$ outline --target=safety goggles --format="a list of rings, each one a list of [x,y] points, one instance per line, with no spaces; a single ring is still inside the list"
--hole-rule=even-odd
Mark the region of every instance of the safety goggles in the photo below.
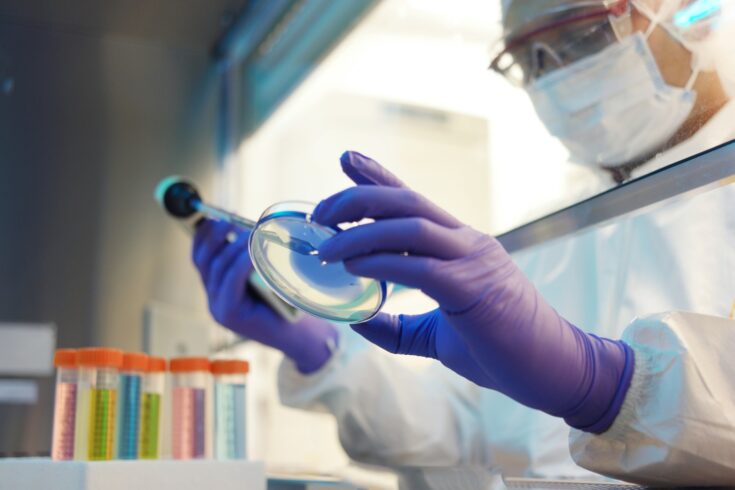
[[[489,68],[499,73],[515,84],[521,86],[529,83],[557,69],[596,53],[618,41],[631,32],[630,7],[629,0],[592,1],[580,2],[548,12],[537,21],[523,26],[515,32],[507,33],[496,49],[498,53],[492,61]]]

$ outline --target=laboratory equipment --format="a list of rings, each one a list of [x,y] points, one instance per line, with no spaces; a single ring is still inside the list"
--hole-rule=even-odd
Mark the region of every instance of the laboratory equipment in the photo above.
[[[207,398],[207,393],[211,380],[209,359],[200,357],[182,357],[170,359],[169,368],[171,374],[172,396],[172,454],[174,459],[199,459],[205,457],[206,445],[206,426],[207,416],[206,412]]]
[[[270,308],[260,302],[246,287],[245,279],[255,271],[248,253],[249,233],[242,233],[236,241],[228,245],[228,235],[237,232],[236,227],[226,222],[208,220],[202,224],[195,237],[192,249],[192,258],[204,285],[212,318],[225,327],[249,339],[279,350],[292,360],[303,375],[314,372],[328,361],[336,347],[338,334],[336,327],[332,323],[311,315],[304,315],[296,322],[290,322],[280,317]],[[234,257],[238,257],[226,272],[221,265],[230,262]]]
[[[160,182],[157,187],[154,195],[156,200],[168,214],[177,219],[183,226],[186,231],[192,235],[196,232],[196,228],[205,217],[209,216],[226,214],[226,212],[215,208],[209,208],[205,211],[194,209],[189,202],[194,200],[201,202],[198,193],[191,183],[176,177],[169,177]],[[248,289],[267,304],[284,319],[290,322],[296,322],[301,315],[301,311],[280,298],[263,280],[254,270],[247,279]],[[247,227],[247,221],[243,226]]]
[[[52,445],[51,457],[55,460],[74,460],[74,440],[78,371],[76,350],[70,349],[59,349],[55,352],[54,365],[57,370],[55,394]]]
[[[204,202],[193,184],[180,178],[170,177],[159,184],[156,194],[158,200],[170,215],[182,219],[195,220],[207,217],[228,222],[251,232],[249,243],[250,254],[256,271],[269,288],[290,305],[313,315],[334,321],[357,323],[369,320],[380,310],[387,296],[387,286],[385,282],[356,276],[348,272],[341,262],[327,263],[319,259],[317,249],[322,242],[340,232],[340,228],[323,226],[311,220],[313,204],[298,201],[279,203],[267,208],[256,222]]]
[[[148,361],[147,372],[143,380],[140,423],[141,422],[139,459],[159,459],[161,412],[161,405],[165,387],[166,362],[164,358],[158,357],[149,357]]]
[[[53,430],[50,425],[54,416],[54,387],[56,380],[54,361],[57,337],[55,324],[49,323],[24,323],[0,321],[0,458],[15,454],[49,454],[51,449],[51,435]],[[37,430],[48,425],[48,429]],[[20,430],[25,427],[34,430]]]
[[[84,348],[78,350],[77,360],[79,368],[75,424],[75,459],[84,460],[109,460],[113,458],[116,418],[116,406],[119,381],[119,371],[123,361],[123,354],[121,350],[105,348]]]
[[[117,433],[117,459],[137,459],[139,450],[139,438],[141,426],[141,397],[143,377],[148,367],[148,356],[141,353],[124,353],[119,379],[119,393]]]
[[[214,380],[214,401],[215,405],[214,430],[214,450],[216,459],[246,459],[246,376],[249,371],[249,362],[241,360],[216,360],[210,365]]]

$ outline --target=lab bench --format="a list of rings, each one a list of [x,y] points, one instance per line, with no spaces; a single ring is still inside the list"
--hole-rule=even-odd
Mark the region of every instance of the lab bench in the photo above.
[[[132,490],[200,490],[204,489],[231,490],[266,490],[265,468],[262,462],[244,461],[189,460],[124,461],[120,460],[108,461],[53,461],[48,458],[9,458],[0,460],[0,490]]]
[[[263,463],[252,461],[188,460],[124,461],[120,460],[92,462],[88,461],[53,461],[49,458],[0,458],[0,490],[131,490],[210,490],[302,490],[359,490],[354,485],[333,479],[278,476],[267,477]]]

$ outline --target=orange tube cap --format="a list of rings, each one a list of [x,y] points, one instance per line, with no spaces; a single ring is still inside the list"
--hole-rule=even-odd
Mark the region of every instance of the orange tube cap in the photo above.
[[[78,350],[78,365],[89,367],[109,367],[120,368],[123,361],[123,353],[120,349],[102,348],[83,348]]]
[[[72,368],[77,367],[77,350],[73,349],[56,349],[54,357],[54,367]]]
[[[174,373],[180,373],[202,371],[210,371],[210,362],[207,358],[201,357],[181,357],[179,358],[174,358],[169,361],[169,370]]]
[[[229,374],[247,374],[250,367],[248,361],[242,360],[214,360],[211,364],[211,372],[216,375]]]

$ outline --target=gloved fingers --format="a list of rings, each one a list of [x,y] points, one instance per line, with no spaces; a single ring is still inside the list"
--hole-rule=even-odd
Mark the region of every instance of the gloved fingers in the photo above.
[[[342,261],[362,256],[385,252],[404,253],[420,256],[427,256],[445,260],[460,258],[472,253],[471,242],[460,230],[447,228],[423,218],[398,218],[384,220],[353,227],[335,235],[319,246],[319,259],[329,262]]]
[[[440,225],[452,228],[463,226],[457,219],[419,194],[407,188],[402,188],[368,185],[359,185],[339,192],[320,202],[314,211],[312,217],[314,221],[327,226],[334,226],[342,223],[359,221],[365,218],[379,219],[409,217],[422,217]]]
[[[240,305],[239,309],[237,309],[238,321],[226,326],[241,335],[260,343],[271,346],[277,345],[277,341],[282,325],[282,321],[274,311],[264,303],[252,301]]]
[[[211,219],[203,218],[196,226],[194,232],[192,248],[192,260],[194,260],[194,254],[196,250],[200,248],[202,242],[208,237],[215,222]]]
[[[233,266],[236,260],[243,252],[248,250],[249,231],[241,231],[235,241],[227,245],[217,254],[212,259],[205,285],[207,290],[212,294],[217,294],[220,288],[221,283],[225,273]]]
[[[246,293],[246,284],[249,277],[253,270],[253,265],[247,247],[240,248],[239,254],[235,256],[230,266],[227,268],[218,291],[218,300],[228,304],[239,304],[244,301]]]
[[[438,359],[436,344],[438,310],[434,310],[420,315],[400,315],[402,323],[402,332],[399,349],[401,353]]]
[[[395,315],[391,315],[381,312],[373,318],[365,322],[350,325],[352,329],[372,343],[391,353],[398,353],[400,334],[401,336],[401,325],[399,317]]]
[[[212,259],[217,253],[229,243],[227,239],[228,234],[234,230],[234,226],[224,222],[216,221],[209,221],[202,224],[197,230],[193,246],[192,257],[195,264],[205,284],[208,277]],[[204,228],[208,223],[212,224]]]
[[[416,256],[405,256],[401,254],[388,254],[384,253],[350,259],[344,262],[345,269],[354,275],[398,283],[411,288],[420,289],[433,297],[429,292],[433,285],[447,283],[448,279],[441,274],[441,267],[444,262],[436,258]]]
[[[393,187],[407,187],[402,181],[374,160],[356,151],[346,151],[341,155],[340,160],[343,172],[354,182],[359,185],[377,185]]]
[[[351,325],[352,329],[374,344],[392,353],[437,358],[435,343],[436,335],[436,323],[433,312],[420,315],[392,315],[381,313],[369,321]]]
[[[206,264],[204,262],[202,255],[204,248],[204,244],[210,239],[214,225],[216,221],[209,219],[205,219],[196,226],[193,239],[191,253],[191,259],[202,276],[202,270]]]

